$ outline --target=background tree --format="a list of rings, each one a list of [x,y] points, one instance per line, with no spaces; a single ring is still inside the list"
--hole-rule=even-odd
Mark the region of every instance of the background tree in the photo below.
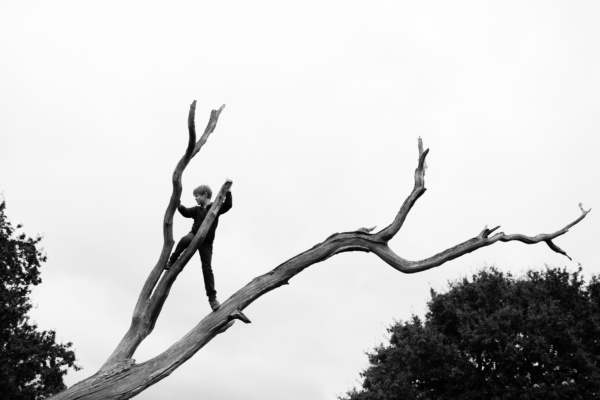
[[[263,295],[289,283],[290,279],[309,267],[340,253],[357,251],[375,254],[393,268],[405,273],[414,273],[434,268],[463,255],[498,242],[518,241],[528,244],[545,243],[555,252],[566,255],[553,241],[582,220],[589,211],[582,208],[580,216],[563,228],[552,233],[529,236],[517,234],[494,233],[500,226],[490,229],[486,226],[478,235],[430,257],[416,261],[407,260],[399,256],[387,244],[401,229],[410,211],[416,202],[426,191],[425,184],[426,157],[429,151],[419,138],[417,167],[414,174],[414,186],[390,225],[372,234],[376,227],[362,228],[349,232],[335,233],[322,242],[284,262],[272,270],[254,279],[223,302],[220,308],[204,317],[193,329],[163,352],[142,363],[136,363],[133,356],[140,345],[152,332],[174,282],[206,235],[233,182],[229,181],[224,183],[201,226],[188,247],[173,266],[166,273],[164,268],[173,246],[173,216],[182,194],[182,174],[191,160],[202,148],[214,130],[224,106],[212,112],[204,132],[197,140],[195,124],[195,113],[196,101],[191,104],[188,119],[188,144],[184,154],[176,166],[172,178],[172,192],[163,219],[163,244],[158,260],[151,270],[139,295],[129,328],[112,353],[98,372],[57,395],[55,399],[128,399],[138,394],[169,375],[215,337],[229,329],[237,319],[249,324],[250,320],[242,311]]]
[[[3,198],[0,203],[0,276],[1,280],[0,291],[0,391],[3,399],[12,400],[40,399],[61,391],[65,389],[63,378],[70,368],[79,369],[75,363],[75,355],[71,349],[72,343],[62,344],[56,343],[55,331],[40,331],[36,325],[30,321],[27,315],[32,306],[29,296],[32,286],[41,283],[40,274],[41,263],[46,261],[46,257],[39,247],[41,239],[28,237],[23,233],[16,232],[21,226],[15,229],[7,219],[5,213],[6,204]]]
[[[581,276],[581,270],[571,273],[559,268],[548,268],[542,272],[530,270],[520,279],[490,267],[475,274],[471,281],[464,279],[451,283],[448,292],[440,294],[432,290],[425,321],[414,315],[410,321],[396,323],[388,330],[391,335],[389,344],[378,347],[369,356],[370,366],[360,375],[364,378],[362,387],[347,394],[345,400],[418,399],[486,399],[547,398],[591,399],[600,396],[600,281],[594,276],[586,286]]]

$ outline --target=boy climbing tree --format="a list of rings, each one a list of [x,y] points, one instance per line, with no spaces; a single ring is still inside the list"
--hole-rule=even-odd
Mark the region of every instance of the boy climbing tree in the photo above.
[[[207,185],[201,185],[194,189],[193,194],[198,205],[190,208],[187,208],[180,204],[177,209],[182,216],[194,219],[191,231],[179,240],[175,250],[169,259],[164,270],[168,270],[177,260],[181,254],[190,244],[205,218],[211,207],[212,189]],[[228,189],[225,199],[207,233],[205,238],[197,247],[201,261],[205,287],[209,302],[213,311],[217,310],[220,304],[216,297],[216,293],[212,263],[213,244],[218,223],[219,216],[229,211],[232,207],[232,194]],[[233,182],[228,179],[227,182],[229,185]]]

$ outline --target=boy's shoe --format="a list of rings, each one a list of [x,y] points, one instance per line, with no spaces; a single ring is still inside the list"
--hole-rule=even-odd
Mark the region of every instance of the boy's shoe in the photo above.
[[[220,305],[219,301],[215,298],[211,299],[209,299],[209,303],[212,310],[215,311],[220,307]]]

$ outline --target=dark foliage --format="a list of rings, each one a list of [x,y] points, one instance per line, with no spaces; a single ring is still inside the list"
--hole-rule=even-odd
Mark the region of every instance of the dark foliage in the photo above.
[[[0,379],[0,398],[4,400],[23,400],[40,399],[65,389],[63,378],[69,368],[77,369],[74,352],[70,350],[72,343],[56,344],[54,331],[39,331],[36,325],[31,323],[27,315],[32,306],[29,297],[31,285],[42,283],[39,275],[40,264],[47,260],[39,248],[41,238],[32,239],[22,233],[18,234],[5,216],[5,203],[2,199],[0,203]]]
[[[594,276],[586,286],[580,272],[570,273],[563,269],[549,268],[542,272],[530,271],[519,279],[490,267],[474,275],[471,281],[465,279],[452,283],[447,293],[440,294],[432,290],[425,322],[414,316],[410,321],[397,323],[388,330],[391,335],[389,344],[378,347],[369,356],[370,365],[361,375],[364,380],[362,389],[350,391],[343,399],[352,400],[441,399],[600,399],[600,281]]]

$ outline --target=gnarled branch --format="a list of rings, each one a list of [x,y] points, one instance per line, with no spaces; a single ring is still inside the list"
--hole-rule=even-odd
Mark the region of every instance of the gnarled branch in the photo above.
[[[174,281],[191,257],[195,249],[202,241],[214,219],[231,185],[230,180],[224,184],[209,213],[192,242],[179,259],[167,273],[161,274],[173,244],[172,233],[172,219],[181,194],[181,175],[191,159],[200,149],[214,129],[223,107],[212,113],[202,138],[196,142],[194,123],[195,101],[190,108],[188,127],[190,140],[185,154],[178,164],[173,175],[173,191],[164,219],[164,246],[158,261],[147,280],[137,304],[130,329],[114,352],[97,374],[77,384],[53,398],[60,399],[128,399],[166,377],[217,335],[226,331],[237,319],[250,324],[250,319],[243,313],[244,309],[261,296],[289,282],[295,276],[307,268],[340,253],[353,251],[372,252],[392,267],[404,273],[414,273],[436,267],[463,255],[498,242],[518,241],[528,244],[545,242],[554,252],[569,256],[552,241],[582,220],[590,212],[581,206],[581,215],[562,229],[555,232],[533,236],[499,233],[492,235],[499,227],[485,228],[476,236],[426,259],[415,261],[405,260],[393,252],[387,242],[397,234],[415,203],[426,192],[424,179],[428,149],[424,150],[422,140],[418,142],[419,156],[414,178],[414,187],[391,224],[379,232],[371,233],[375,228],[362,228],[352,232],[335,233],[322,242],[286,261],[267,273],[254,279],[227,299],[218,310],[209,314],[181,339],[162,353],[144,363],[136,364],[131,358],[136,348],[152,330]]]

